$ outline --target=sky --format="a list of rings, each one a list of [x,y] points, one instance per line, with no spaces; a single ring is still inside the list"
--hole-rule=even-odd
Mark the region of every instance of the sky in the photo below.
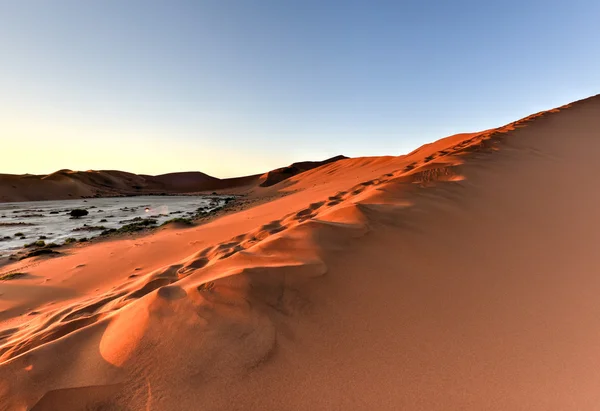
[[[201,171],[221,178],[258,173],[304,160],[320,160],[339,154],[350,156],[400,155],[445,136],[497,127],[536,112],[600,93],[600,3],[596,0],[505,1],[259,0],[0,0],[0,173],[43,174],[66,168],[75,170],[116,169],[149,175],[180,171]]]

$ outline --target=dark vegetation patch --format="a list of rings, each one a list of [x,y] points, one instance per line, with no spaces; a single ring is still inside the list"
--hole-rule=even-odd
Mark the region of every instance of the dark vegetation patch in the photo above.
[[[193,220],[189,218],[188,218],[179,217],[168,220],[161,224],[161,226],[164,226],[170,224],[177,224],[189,226],[193,226],[194,225]]]
[[[130,220],[131,222],[117,229],[109,229],[105,230],[100,234],[103,236],[114,234],[130,233],[135,232],[141,231],[151,227],[155,227],[157,223],[157,220],[148,218],[149,219],[142,219],[141,217],[137,217],[134,219]]]
[[[75,210],[71,210],[69,214],[71,217],[72,218],[79,218],[87,215],[90,213],[86,210],[82,209],[73,209]]]
[[[5,281],[20,278],[25,277],[27,274],[20,272],[12,272],[14,273],[9,273],[1,275],[0,276],[0,281]]]
[[[76,232],[79,231],[99,231],[106,230],[106,227],[102,226],[88,226],[87,224],[83,226],[73,229],[72,231]]]
[[[36,241],[31,243],[28,243],[24,245],[24,248],[37,247],[43,247],[46,245],[45,241],[41,240]]]
[[[40,248],[35,250],[34,250],[19,258],[22,259],[20,260],[37,256],[46,255],[59,255],[60,253],[51,249],[47,248]]]

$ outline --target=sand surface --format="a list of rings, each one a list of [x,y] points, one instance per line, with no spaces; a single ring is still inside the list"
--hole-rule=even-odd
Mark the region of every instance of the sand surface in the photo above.
[[[0,203],[51,200],[65,200],[85,198],[97,198],[150,195],[207,194],[214,192],[222,194],[251,194],[264,197],[263,187],[269,187],[305,171],[346,158],[342,155],[321,161],[309,161],[296,163],[261,174],[231,178],[219,179],[200,172],[179,172],[153,176],[136,174],[115,170],[102,170],[74,171],[66,169],[46,175],[22,175],[0,174]]]
[[[21,272],[26,275],[0,282],[0,410],[578,410],[597,410],[600,403],[600,252],[599,192],[595,180],[600,171],[600,96],[514,122],[502,128],[446,138],[401,157],[343,159],[294,176],[263,190],[273,199],[188,230],[168,229],[144,237],[91,244],[63,257],[15,263],[0,269],[1,274]]]

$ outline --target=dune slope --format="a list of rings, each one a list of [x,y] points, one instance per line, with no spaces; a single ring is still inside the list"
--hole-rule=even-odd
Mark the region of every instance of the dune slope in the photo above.
[[[345,159],[310,170],[272,187],[292,194],[187,231],[166,230],[141,239],[95,244],[61,258],[7,267],[4,272],[24,271],[28,275],[0,283],[0,409],[252,410],[365,409],[392,410],[594,410],[600,400],[600,336],[599,263],[600,218],[596,210],[600,193],[594,189],[600,150],[600,97],[596,97],[538,114],[497,129],[443,139],[403,157]]]
[[[322,161],[309,161],[297,163],[262,174],[221,179],[199,172],[177,172],[154,176],[148,175],[141,175],[115,170],[93,170],[83,171],[61,170],[48,175],[22,175],[0,174],[0,202],[11,202],[121,196],[148,195],[167,195],[204,193],[216,191],[231,194],[249,194],[262,195],[261,188],[271,186],[311,169],[346,158],[341,155]]]
[[[268,187],[276,184],[298,174],[315,168],[347,158],[347,157],[340,155],[321,161],[310,161],[294,163],[286,167],[273,170],[261,176],[261,180],[260,187]]]

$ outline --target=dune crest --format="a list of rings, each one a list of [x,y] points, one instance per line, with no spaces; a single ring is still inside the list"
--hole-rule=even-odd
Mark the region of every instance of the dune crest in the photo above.
[[[47,175],[18,175],[0,174],[0,202],[10,202],[85,198],[142,195],[166,195],[207,193],[225,191],[230,194],[251,193],[255,191],[261,196],[260,188],[271,186],[311,169],[346,158],[341,155],[322,161],[310,161],[297,163],[262,174],[232,178],[221,179],[199,172],[178,172],[152,176],[113,170],[99,170],[77,171],[63,169]]]
[[[600,262],[593,247],[600,238],[600,222],[593,211],[600,197],[592,188],[596,170],[594,159],[600,149],[600,97],[595,97],[537,114],[493,130],[449,137],[400,157],[340,159],[290,177],[269,189],[294,193],[214,221],[187,234],[173,232],[152,234],[140,241],[143,268],[133,274],[124,254],[102,261],[104,271],[88,269],[110,250],[128,247],[131,239],[93,245],[75,255],[22,267],[7,267],[46,276],[54,286],[66,288],[64,297],[49,302],[44,292],[23,302],[16,288],[40,289],[37,277],[17,279],[3,286],[8,302],[1,307],[7,314],[0,330],[0,409],[151,409],[162,410],[201,409],[397,409],[432,410],[463,409],[592,409],[600,398],[595,385],[600,381],[600,357],[597,353],[600,278],[588,268]],[[177,259],[156,255],[151,247],[167,238]],[[69,266],[80,259],[87,262],[75,275]],[[20,314],[27,309],[34,311],[25,321]],[[105,271],[105,278],[91,277]]]

